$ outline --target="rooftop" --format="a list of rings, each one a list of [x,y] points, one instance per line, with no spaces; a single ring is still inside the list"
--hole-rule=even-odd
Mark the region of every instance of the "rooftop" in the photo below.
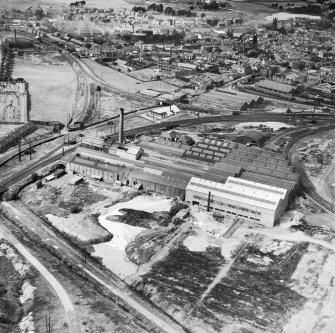
[[[193,177],[192,178],[187,187],[188,190],[193,190],[201,193],[210,191],[212,195],[221,198],[223,198],[251,206],[272,210],[276,210],[277,207],[280,201],[285,198],[287,191],[288,190],[280,188],[233,177],[228,177],[228,181],[224,184]]]

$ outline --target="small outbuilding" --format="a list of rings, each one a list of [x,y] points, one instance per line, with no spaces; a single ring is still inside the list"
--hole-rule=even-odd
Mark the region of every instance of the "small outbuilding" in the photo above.
[[[78,175],[75,175],[77,176],[72,177],[69,182],[70,185],[77,185],[81,183],[82,181],[83,183],[83,177]]]
[[[243,134],[236,136],[235,142],[245,144],[250,143],[254,143],[256,147],[261,147],[266,140],[266,136],[262,133],[258,131],[254,130],[248,130],[243,133]]]
[[[36,183],[36,189],[39,189],[43,187],[43,184],[41,180],[38,180]]]

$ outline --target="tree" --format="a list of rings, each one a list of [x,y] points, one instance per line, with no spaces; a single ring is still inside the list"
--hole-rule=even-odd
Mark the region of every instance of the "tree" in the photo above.
[[[44,13],[42,9],[41,8],[37,8],[35,11],[35,14],[36,20],[42,20],[43,16],[44,18]]]
[[[156,11],[157,10],[157,6],[154,2],[153,4],[151,4],[146,8],[150,11]]]
[[[213,25],[213,23],[212,19],[208,19],[207,18],[206,23],[211,26]]]
[[[201,13],[200,16],[202,19],[203,21],[206,16],[206,14],[205,13]]]
[[[170,16],[172,14],[173,10],[171,7],[166,7],[164,13],[166,15]]]
[[[133,7],[132,11],[137,12],[144,12],[142,13],[146,12],[146,8],[144,7],[138,6],[134,6],[136,7]]]
[[[163,13],[164,7],[163,9],[163,4],[160,4],[156,6],[156,11],[160,13]]]

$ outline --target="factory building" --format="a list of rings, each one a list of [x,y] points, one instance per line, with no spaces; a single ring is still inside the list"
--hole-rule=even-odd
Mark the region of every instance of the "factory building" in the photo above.
[[[266,140],[266,136],[262,133],[258,131],[254,130],[247,130],[249,131],[245,131],[243,134],[236,136],[236,142],[244,144],[247,144],[251,143],[258,147],[261,147],[264,143]]]
[[[86,137],[82,141],[82,147],[78,147],[75,151],[63,157],[61,161],[69,172],[100,179],[106,182],[119,186],[125,185],[144,190],[151,191],[171,197],[176,197],[203,208],[270,225],[277,221],[298,188],[299,180],[299,174],[294,173],[284,155],[268,151],[255,147],[249,147],[236,142],[205,139],[192,145],[181,142],[170,141],[163,138],[142,137],[136,140],[130,145],[115,143],[111,144],[103,140]]]
[[[272,226],[279,218],[284,211],[288,203],[288,190],[277,187],[262,184],[237,178],[229,177],[226,183],[222,184],[215,182],[193,177],[188,184],[186,190],[186,202],[192,205],[198,205],[212,211],[216,211],[238,217],[259,222],[267,226]]]
[[[270,80],[262,80],[264,81],[257,82],[254,87],[257,91],[263,92],[267,94],[278,96],[287,99],[293,99],[293,97],[296,91],[296,87],[289,84],[287,84]]]

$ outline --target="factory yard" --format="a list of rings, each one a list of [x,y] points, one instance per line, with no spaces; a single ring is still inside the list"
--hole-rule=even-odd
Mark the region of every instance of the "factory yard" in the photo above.
[[[14,78],[23,77],[29,82],[28,91],[30,95],[31,105],[29,115],[29,120],[52,121],[59,121],[63,123],[67,122],[68,118],[72,111],[72,106],[76,90],[77,80],[75,73],[70,66],[64,59],[62,55],[56,53],[43,55],[35,54],[26,54],[22,57],[16,57],[14,66],[13,75]]]

